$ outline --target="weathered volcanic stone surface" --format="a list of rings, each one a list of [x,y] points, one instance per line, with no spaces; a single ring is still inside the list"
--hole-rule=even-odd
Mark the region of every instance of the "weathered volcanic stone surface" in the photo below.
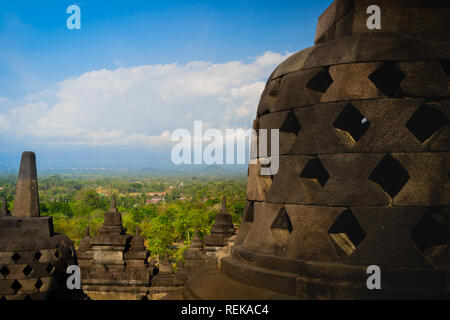
[[[445,150],[442,139],[446,139],[442,135],[444,128],[438,128],[433,134],[433,139],[422,143],[407,126],[408,122],[421,107],[432,108],[438,110],[433,116],[445,116],[445,112],[441,112],[438,107],[426,105],[423,99],[410,99],[406,100],[394,99],[378,99],[376,100],[366,100],[321,104],[306,108],[293,109],[297,118],[302,124],[301,134],[297,135],[289,151],[280,154],[312,154],[358,152],[388,152],[394,149],[407,152],[412,151],[428,151],[431,145],[436,145],[436,151]],[[426,123],[426,119],[415,121],[413,129],[419,128]],[[260,118],[268,117],[268,114]]]
[[[13,216],[18,217],[40,217],[39,207],[38,188],[36,165],[36,155],[32,152],[24,152],[22,156],[17,184],[17,188],[15,200],[15,204],[13,210]]]
[[[450,223],[449,208],[450,190],[449,171],[450,99],[449,86],[450,30],[444,26],[449,16],[448,0],[406,1],[335,0],[319,19],[314,46],[293,54],[277,67],[269,77],[258,106],[255,129],[280,129],[279,171],[272,176],[261,176],[260,171],[267,159],[265,155],[249,165],[246,206],[240,230],[234,244],[216,265],[213,260],[186,282],[183,292],[184,298],[207,299],[338,299],[397,299],[450,298],[448,278],[450,273]],[[374,4],[381,8],[382,29],[373,31],[367,28],[367,7]],[[366,283],[370,264],[381,268],[382,290],[369,290]]]
[[[321,99],[321,102],[329,102],[354,99],[366,99],[381,98],[385,96],[368,77],[382,64],[375,61],[375,63],[364,63],[348,64],[331,66],[329,70],[333,82]]]
[[[53,228],[53,222],[52,217],[37,217],[32,219],[28,218],[4,217],[5,218],[0,220],[0,238],[7,239],[16,238],[20,238],[24,237],[26,238],[41,237],[46,238],[50,237],[54,235]]]
[[[449,181],[448,174],[450,170],[448,163],[450,157],[450,153],[402,153],[393,155],[405,169],[409,175],[409,179],[402,189],[394,199],[392,203],[396,206],[437,206],[450,205],[450,198],[449,194],[445,192],[448,187]]]
[[[242,243],[245,239],[248,233],[251,229],[254,221],[254,207],[256,202],[254,201],[249,201],[247,200],[246,206],[245,206],[243,215],[238,234],[237,235],[235,240],[235,244],[239,245],[243,244]]]
[[[434,123],[438,122],[440,125],[437,127],[433,127],[433,129],[439,128],[436,133],[427,138],[422,144],[427,145],[430,151],[448,151],[448,142],[450,139],[450,127],[448,123],[450,120],[450,99],[440,101],[427,103],[426,107],[432,108],[440,112],[436,115],[432,116]],[[428,136],[429,135],[425,135],[422,139]],[[418,120],[422,117],[418,116]],[[443,125],[446,123],[448,125]],[[430,133],[432,132],[430,129]]]
[[[323,88],[329,85],[325,80],[321,80],[326,84],[320,85],[320,79],[326,77],[328,72],[327,69],[321,68],[314,68],[312,69],[299,71],[294,73],[288,74],[280,80],[281,79],[276,79],[269,84],[268,85],[263,93],[258,109],[258,114],[263,114],[265,111],[274,112],[287,110],[291,108],[312,105],[319,102],[323,95]],[[332,82],[332,78],[328,79]],[[314,86],[315,83],[319,83],[318,84]]]
[[[402,207],[398,208],[386,207],[381,208],[371,207],[363,207],[359,208],[352,208],[352,212],[367,234],[367,236],[358,246],[349,260],[358,264],[363,263],[369,265],[375,264],[379,265],[404,267],[405,266],[413,265],[419,268],[433,268],[432,264],[427,260],[414,243],[410,235],[413,229],[428,210],[423,207]]]
[[[262,165],[260,160],[258,159],[255,164],[249,164],[248,172],[247,195],[247,199],[251,200],[262,201],[266,200],[266,195],[272,183],[272,180],[270,176],[262,175],[260,174]]]
[[[373,61],[371,62],[394,61],[446,61],[450,60],[450,45],[447,40],[440,42],[430,42],[412,38],[398,33],[382,32],[384,33],[371,33],[359,34],[334,40],[328,41],[298,52],[287,59],[276,68],[269,79],[268,86],[272,80],[276,80],[289,73],[311,68],[332,66],[333,65],[346,64]]]
[[[376,166],[383,158],[384,154],[330,154],[317,157],[299,156],[280,156],[280,170],[275,176],[267,197],[268,202],[277,203],[310,204],[333,206],[370,205],[387,205],[390,201],[389,196],[368,178]]]
[[[281,129],[279,132],[279,154],[285,154],[289,152],[292,146],[296,139],[298,133],[301,129],[301,125],[296,117],[295,113],[292,111],[286,111],[280,112],[272,113],[265,115],[260,118],[260,129],[268,129],[267,144],[267,156],[275,156],[278,154],[272,151],[271,140],[271,133],[270,129]]]
[[[398,62],[398,69],[405,73],[405,78],[402,82],[400,92],[401,95],[411,97],[433,97],[438,98],[443,97],[447,97],[449,94],[448,78],[440,62]]]

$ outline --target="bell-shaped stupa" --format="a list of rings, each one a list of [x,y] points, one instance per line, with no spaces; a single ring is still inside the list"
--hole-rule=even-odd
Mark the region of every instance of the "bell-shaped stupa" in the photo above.
[[[272,176],[261,175],[262,159],[249,166],[247,205],[241,227],[230,257],[224,257],[215,272],[211,267],[186,283],[185,298],[208,299],[354,299],[449,298],[450,246],[450,143],[450,98],[449,91],[450,31],[447,27],[449,12],[448,1],[397,1],[335,0],[319,19],[314,46],[293,54],[275,69],[268,80],[260,101],[254,129],[279,129],[279,153],[271,153],[271,160],[279,156],[279,171]],[[380,282],[378,287],[375,273],[378,266]]]
[[[2,213],[0,217],[0,299],[11,300],[72,299],[83,298],[80,290],[68,290],[66,283],[67,277],[66,270],[69,265],[76,265],[76,255],[72,241],[63,234],[56,234],[53,229],[53,222],[52,217],[40,217],[36,159],[34,152],[24,152],[22,155],[12,216],[9,216],[6,203],[6,198],[3,198]]]
[[[227,245],[228,243],[228,239],[235,234],[235,228],[233,223],[232,218],[228,211],[226,203],[226,197],[223,195],[220,210],[216,216],[214,223],[210,231],[210,234],[205,236],[205,250],[213,256],[218,249]]]

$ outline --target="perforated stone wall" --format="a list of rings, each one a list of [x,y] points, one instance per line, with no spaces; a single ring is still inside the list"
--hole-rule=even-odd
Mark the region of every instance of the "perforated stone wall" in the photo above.
[[[66,272],[67,267],[76,263],[75,250],[70,240],[63,236],[54,236],[62,238],[60,244],[57,248],[51,248],[35,250],[22,250],[6,251],[0,252],[0,299],[7,300],[37,300],[53,298],[54,299],[67,299],[66,282],[67,277]]]
[[[248,201],[232,259],[223,260],[223,272],[245,283],[288,294],[309,298],[365,297],[367,293],[362,267],[373,264],[381,266],[394,291],[383,297],[406,296],[413,291],[432,295],[448,291],[447,277],[450,271],[450,143],[450,81],[449,76],[450,44],[448,32],[435,25],[438,41],[429,41],[406,24],[408,14],[417,15],[422,5],[440,17],[449,13],[442,1],[431,1],[434,5],[415,2],[380,2],[382,12],[396,13],[401,17],[394,21],[384,18],[382,31],[370,33],[360,22],[366,16],[363,1],[334,1],[330,25],[318,25],[322,32],[315,46],[292,55],[273,72],[267,83],[259,104],[254,129],[280,129],[279,172],[272,176],[260,176],[261,161],[249,165],[247,196]],[[350,29],[337,31],[343,20],[350,24]],[[431,30],[433,22],[430,17],[425,23],[427,32]],[[285,279],[275,286],[269,279],[279,277]],[[266,269],[248,270],[254,264]],[[323,265],[312,268],[315,263],[329,264],[326,269]],[[335,272],[344,265],[346,272]],[[417,274],[407,273],[411,269],[417,269]],[[390,32],[404,28],[404,32]]]

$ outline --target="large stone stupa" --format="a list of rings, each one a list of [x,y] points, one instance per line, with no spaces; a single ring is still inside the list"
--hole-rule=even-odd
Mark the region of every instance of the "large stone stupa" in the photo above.
[[[250,165],[247,194],[248,201],[242,225],[230,257],[223,258],[219,267],[209,265],[196,278],[188,280],[184,292],[184,298],[207,299],[350,299],[449,298],[450,252],[450,143],[450,97],[449,93],[450,59],[449,1],[402,0],[398,1],[335,0],[319,19],[314,46],[293,54],[276,68],[268,80],[260,101],[254,129],[280,129],[279,172],[272,176],[260,176],[260,163]],[[368,267],[372,265],[379,266],[381,274],[381,289],[368,290]],[[366,9],[375,3],[380,9],[381,29],[368,29],[366,22],[371,15]]]
[[[76,264],[76,255],[72,241],[63,234],[56,234],[53,229],[53,222],[52,217],[40,217],[36,159],[34,152],[23,152],[19,171],[15,201],[11,217],[8,212],[5,198],[3,198],[3,207],[0,219],[0,299],[11,300],[72,299],[83,298],[79,290],[68,290],[66,283],[67,277],[66,270],[68,266]]]

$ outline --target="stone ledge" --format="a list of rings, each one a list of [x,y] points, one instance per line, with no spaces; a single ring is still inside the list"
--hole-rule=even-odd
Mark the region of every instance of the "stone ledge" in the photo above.
[[[268,291],[260,288],[250,286],[246,284],[239,282],[223,273],[218,270],[215,261],[209,260],[205,266],[196,273],[196,276],[189,279],[183,289],[183,298],[189,300],[275,300],[296,300],[300,298],[292,295],[286,295],[275,292]]]
[[[50,237],[54,234],[53,229],[53,222],[52,217],[42,217],[24,218],[9,216],[5,217],[0,217],[0,238],[7,239],[21,238]]]
[[[34,250],[53,249],[60,247],[73,247],[73,243],[68,237],[63,234],[56,234],[50,237],[23,238],[17,238],[12,241],[0,241],[0,252],[28,251]]]
[[[348,36],[311,47],[298,52],[288,58],[276,68],[269,79],[270,81],[296,71],[307,69],[343,64],[362,62],[393,61],[425,61],[430,60],[439,61],[450,60],[450,43],[437,43],[421,41],[407,36],[385,32],[387,33],[364,34],[360,34],[352,36]]]

